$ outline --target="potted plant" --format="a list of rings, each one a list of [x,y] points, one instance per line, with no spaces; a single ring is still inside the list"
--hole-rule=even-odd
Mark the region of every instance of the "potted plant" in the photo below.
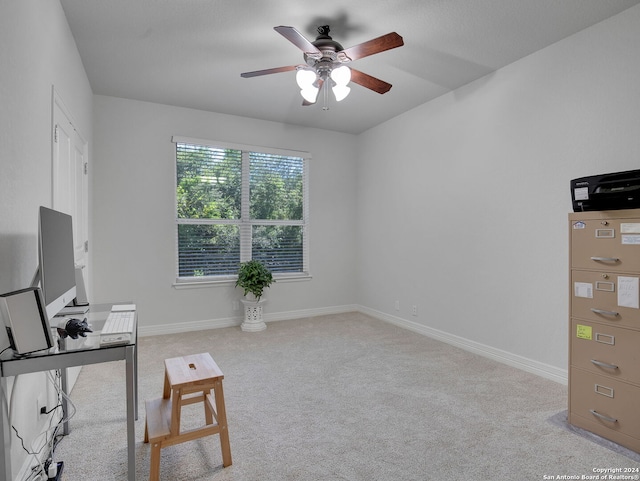
[[[246,262],[241,263],[238,272],[238,277],[235,286],[241,288],[245,297],[242,301],[245,308],[245,319],[241,326],[243,331],[260,331],[266,329],[262,314],[262,304],[266,301],[262,298],[264,289],[270,286],[274,281],[272,274],[267,267],[259,261],[255,260],[251,260]]]

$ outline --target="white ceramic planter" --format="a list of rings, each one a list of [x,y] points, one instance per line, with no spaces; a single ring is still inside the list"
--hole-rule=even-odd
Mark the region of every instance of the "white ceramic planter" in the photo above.
[[[263,319],[263,305],[266,301],[263,297],[258,301],[245,298],[246,299],[241,299],[245,309],[245,316],[244,321],[241,325],[241,330],[249,332],[256,332],[265,330],[267,326]]]

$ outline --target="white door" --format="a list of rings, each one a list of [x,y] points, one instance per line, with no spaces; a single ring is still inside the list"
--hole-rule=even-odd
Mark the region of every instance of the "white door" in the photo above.
[[[57,94],[53,89],[52,164],[52,208],[71,215],[73,220],[75,261],[76,267],[81,267],[88,300],[90,298],[88,281],[89,277],[88,252],[88,145],[81,134],[74,125],[73,117]],[[71,390],[75,383],[82,367],[66,368],[65,376],[67,393]]]
[[[74,232],[75,262],[77,267],[82,267],[86,287],[88,276],[88,174],[87,143],[81,134],[75,126],[71,115],[58,95],[53,91],[53,118],[52,177],[53,209],[70,214],[73,219]]]

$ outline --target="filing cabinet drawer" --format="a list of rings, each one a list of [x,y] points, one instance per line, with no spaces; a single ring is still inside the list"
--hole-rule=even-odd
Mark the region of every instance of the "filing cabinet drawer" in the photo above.
[[[570,408],[572,416],[578,416],[594,424],[601,426],[605,431],[618,432],[637,439],[640,438],[640,411],[637,406],[640,398],[640,388],[624,382],[613,379],[609,377],[584,371],[578,368],[572,367],[570,388],[571,404]]]
[[[595,373],[607,375],[613,378],[640,384],[640,331],[633,331],[596,323],[591,323],[580,320],[573,319],[571,333],[571,365]]]
[[[640,271],[640,217],[619,219],[576,219],[574,215],[570,219],[571,251],[571,268],[592,269],[620,272],[635,272]]]
[[[637,285],[620,300],[619,296],[621,289],[629,288],[635,282],[640,285],[640,276],[607,272],[578,271],[574,270],[571,273],[571,313],[574,317],[609,323],[613,325],[640,329],[640,308],[626,307],[631,305],[635,302],[639,302],[640,291]]]
[[[590,418],[586,418],[573,414],[569,412],[568,422],[572,425],[589,431],[634,451],[640,453],[640,439],[626,434],[622,432],[613,430],[594,419],[594,416],[590,414]]]

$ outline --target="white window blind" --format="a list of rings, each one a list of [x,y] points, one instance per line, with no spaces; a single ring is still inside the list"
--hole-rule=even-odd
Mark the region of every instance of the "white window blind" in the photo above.
[[[253,259],[263,262],[277,277],[287,275],[308,275],[308,154],[303,153],[234,145],[186,138],[173,137],[176,148],[176,195],[177,279],[181,282],[233,279],[241,262]]]

